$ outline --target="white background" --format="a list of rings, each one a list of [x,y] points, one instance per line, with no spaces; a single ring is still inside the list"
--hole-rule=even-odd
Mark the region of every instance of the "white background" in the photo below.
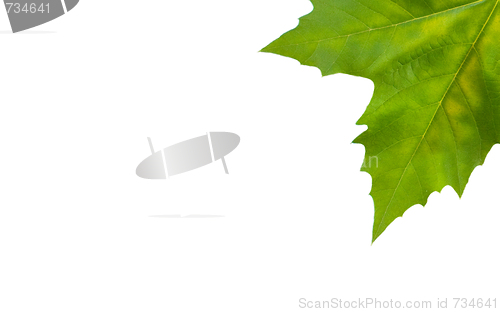
[[[0,122],[0,312],[30,311],[150,311],[300,311],[299,298],[314,300],[374,298],[381,300],[433,300],[456,297],[492,298],[500,293],[499,208],[500,147],[494,146],[484,166],[475,169],[461,201],[450,187],[431,195],[427,207],[416,206],[394,222],[372,246],[373,201],[370,196],[371,177],[360,171],[365,148],[349,143],[366,128],[355,124],[372,97],[373,85],[369,80],[345,75],[321,77],[319,70],[280,56],[257,52],[271,41],[297,25],[298,18],[313,9],[307,0],[205,1],[83,1],[67,15],[25,33],[11,35],[6,13],[1,13]],[[135,176],[135,168],[150,152],[146,137],[151,136],[156,150],[204,134],[208,131],[229,131],[241,136],[240,146],[226,157],[230,175],[226,175],[220,162],[165,180],[145,180]],[[225,216],[211,219],[155,218],[150,215],[209,214]]]

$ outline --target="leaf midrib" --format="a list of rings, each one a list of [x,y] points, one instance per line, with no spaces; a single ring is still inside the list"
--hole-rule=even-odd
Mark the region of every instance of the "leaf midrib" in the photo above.
[[[390,200],[385,209],[384,214],[380,222],[376,232],[374,238],[378,237],[381,233],[380,234],[380,229],[386,216],[388,210],[395,196],[405,174],[415,155],[418,150],[435,118],[438,111],[442,107],[442,103],[448,94],[451,87],[455,82],[458,75],[461,71],[464,65],[473,49],[475,49],[475,45],[481,36],[484,30],[494,13],[497,7],[500,0],[497,0],[493,8],[476,38],[457,71],[450,83],[442,98],[439,103],[426,129],[423,134],[421,139],[404,170],[401,176]],[[462,193],[460,182],[459,183],[460,193]],[[471,5],[475,3],[471,3],[467,5]],[[457,173],[459,177],[459,173],[457,172]],[[480,2],[485,0],[481,0]],[[458,165],[457,170],[458,172]],[[456,145],[456,139],[455,142]]]

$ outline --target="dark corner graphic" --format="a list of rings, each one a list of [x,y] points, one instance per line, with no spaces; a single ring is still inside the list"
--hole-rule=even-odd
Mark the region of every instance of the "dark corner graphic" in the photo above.
[[[46,23],[59,17],[70,11],[78,4],[79,0],[32,0],[28,1],[4,0],[5,6],[12,30],[14,33],[26,30],[40,25]]]
[[[139,177],[147,179],[161,179],[199,168],[221,159],[226,174],[228,174],[227,166],[224,157],[234,150],[238,146],[240,141],[240,137],[234,133],[222,132],[211,132],[206,135],[194,138],[171,146],[159,151],[155,152],[151,139],[148,138],[152,155],[140,163],[135,172]]]

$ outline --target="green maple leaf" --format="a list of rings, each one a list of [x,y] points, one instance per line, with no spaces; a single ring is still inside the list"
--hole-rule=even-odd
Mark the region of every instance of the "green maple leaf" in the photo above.
[[[366,150],[365,163],[377,156],[379,166],[369,166],[362,169],[372,176],[372,195],[375,206],[373,242],[379,237],[389,224],[415,204],[425,205],[430,194],[450,184],[461,198],[474,167],[483,164],[486,156],[494,144],[499,143],[500,91],[500,0],[312,0],[314,11],[300,18],[298,27],[284,34],[262,50],[296,59],[302,64],[318,67],[324,76],[339,73],[344,73],[369,78],[375,85],[374,95],[364,114],[356,124],[369,126],[354,142],[363,144]]]

